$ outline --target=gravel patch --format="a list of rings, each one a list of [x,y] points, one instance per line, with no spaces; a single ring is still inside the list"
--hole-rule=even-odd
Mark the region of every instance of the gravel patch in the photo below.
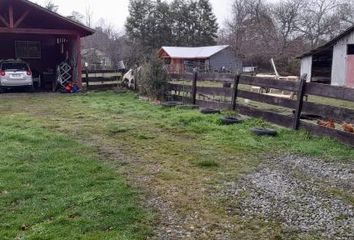
[[[339,191],[352,196],[354,179],[353,164],[342,164],[328,163],[318,160],[304,157],[288,156],[268,161],[256,172],[245,176],[240,180],[231,184],[230,188],[224,193],[229,197],[238,199],[238,206],[236,206],[238,213],[245,219],[256,217],[264,217],[268,219],[279,221],[282,223],[284,232],[290,231],[295,233],[312,235],[332,239],[354,239],[354,207],[350,202],[328,190],[334,186]]]

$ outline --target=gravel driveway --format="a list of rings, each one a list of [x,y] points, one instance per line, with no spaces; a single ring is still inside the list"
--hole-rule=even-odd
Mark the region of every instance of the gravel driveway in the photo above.
[[[347,164],[329,163],[316,159],[289,155],[275,159],[270,159],[260,166],[256,172],[246,175],[240,180],[231,183],[224,195],[228,197],[233,198],[238,200],[234,210],[237,214],[242,216],[246,221],[253,218],[258,217],[281,222],[284,234],[291,233],[291,236],[297,235],[300,237],[313,236],[322,239],[354,239],[354,209],[353,205],[354,189],[354,164]]]

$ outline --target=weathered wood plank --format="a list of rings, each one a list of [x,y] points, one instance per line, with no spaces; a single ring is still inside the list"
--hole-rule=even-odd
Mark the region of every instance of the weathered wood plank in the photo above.
[[[346,121],[347,122],[354,122],[354,110],[346,108],[337,107],[326,105],[308,102],[304,102],[303,108],[303,112],[319,115],[323,117],[328,119],[332,119],[338,122]]]
[[[304,94],[305,87],[306,83],[307,74],[303,74],[305,75],[301,76],[298,92],[297,90],[297,100],[295,112],[294,117],[293,124],[292,128],[297,131],[299,127],[301,114],[303,106]]]
[[[354,147],[354,134],[352,133],[341,131],[334,129],[327,128],[312,124],[301,121],[300,124],[300,129],[303,129],[309,132],[314,135],[323,137],[327,137],[334,138],[347,145]]]
[[[241,76],[240,80],[240,84],[243,84],[257,86],[267,88],[272,88],[281,90],[292,91],[297,91],[298,89],[299,82],[284,80],[278,80],[270,78],[264,78],[248,76]]]
[[[242,90],[238,90],[238,97],[248,99],[259,102],[261,102],[274,105],[295,109],[295,105],[296,103],[295,101],[290,99],[271,96]],[[231,97],[233,96],[233,91],[235,91],[231,88],[204,87],[198,87],[197,93],[200,94]],[[182,91],[186,91],[187,92],[191,91],[191,86],[187,85],[177,84],[170,84],[170,90]]]
[[[90,83],[97,82],[111,82],[118,81],[119,79],[119,77],[90,77],[88,78]],[[81,78],[84,80],[82,81],[86,81],[86,77]]]
[[[279,114],[272,112],[262,110],[245,106],[239,105],[238,104],[237,110],[239,113],[257,118],[260,118],[266,121],[268,121],[278,125],[290,128],[291,127],[293,122],[293,118],[289,116]]]
[[[116,88],[119,85],[115,84],[103,84],[99,85],[91,85],[86,89],[89,90],[107,90]]]
[[[271,96],[263,94],[239,90],[238,97],[239,97],[252,100],[255,101],[269,104],[274,105],[280,106],[288,108],[295,109],[296,103],[296,101],[290,99],[278,97]]]
[[[105,73],[120,74],[117,70],[88,70],[88,73],[91,74],[96,74]],[[86,70],[82,70],[82,74],[85,74],[86,72]]]
[[[333,119],[339,122],[345,121],[348,122],[354,122],[354,110],[350,109],[331,106],[308,102],[303,102],[303,112],[315,114],[322,116],[325,118]],[[295,109],[296,105],[296,101],[290,99],[277,97],[251,92],[240,90],[238,90],[238,97],[248,99],[259,102],[288,108]],[[203,87],[198,87],[197,93],[200,94],[220,96],[232,97],[233,93],[233,89],[227,88]],[[173,86],[170,88],[179,91],[191,92],[191,86],[174,84],[170,84]]]
[[[196,104],[197,88],[198,74],[196,71],[194,74],[192,85],[192,89],[191,93],[192,99],[192,104],[194,105]]]
[[[305,90],[305,94],[331,98],[339,99],[341,100],[354,101],[354,89],[343,87],[327,85],[328,84],[312,83],[307,83],[306,86]]]
[[[177,74],[174,73],[170,74],[171,79],[174,80],[188,80],[192,81],[194,79],[194,75],[193,73]]]
[[[173,91],[180,91],[191,92],[192,88],[193,87],[189,85],[177,84],[173,83],[169,83],[168,89],[169,89]]]
[[[199,73],[199,80],[204,81],[209,81],[226,82],[233,82],[234,80],[235,75],[230,73]]]
[[[233,94],[233,89],[231,88],[226,88],[208,87],[198,87],[197,93],[202,94],[214,95],[219,96],[226,96],[231,97]]]
[[[234,79],[233,93],[232,100],[232,110],[236,110],[237,99],[238,95],[238,89],[239,85],[240,75],[236,75]]]

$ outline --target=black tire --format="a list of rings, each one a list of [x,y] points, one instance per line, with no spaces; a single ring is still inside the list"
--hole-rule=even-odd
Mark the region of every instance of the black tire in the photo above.
[[[33,85],[28,87],[27,88],[27,92],[34,92],[34,90],[35,90]]]
[[[203,110],[202,108],[200,112],[203,114],[219,114],[221,113],[220,110],[218,110],[210,108],[204,108]]]
[[[191,109],[199,109],[199,106],[197,105],[180,105],[176,107],[179,109],[188,109],[186,110]]]
[[[224,117],[220,118],[220,120],[221,124],[226,125],[230,125],[240,123],[242,122],[242,120],[235,117]]]
[[[257,128],[258,127],[254,128],[251,128],[250,131],[254,134],[258,136],[271,136],[273,137],[277,135],[277,131],[273,129],[261,128]]]
[[[169,101],[161,103],[161,106],[165,107],[170,108],[182,105],[182,104],[181,102],[173,101]]]

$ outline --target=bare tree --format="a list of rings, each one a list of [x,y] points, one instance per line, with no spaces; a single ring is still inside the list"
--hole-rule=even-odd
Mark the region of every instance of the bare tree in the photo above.
[[[53,12],[57,12],[59,8],[59,6],[55,4],[56,3],[52,0],[47,0],[44,5],[45,8]]]
[[[84,14],[83,16],[80,12],[74,11],[72,11],[71,15],[67,17],[70,18],[72,20],[82,24],[84,23],[84,18],[85,20]]]
[[[277,31],[279,35],[279,40],[281,43],[280,50],[282,55],[289,46],[290,42],[298,37],[298,32],[297,25],[299,21],[300,16],[305,6],[305,2],[302,0],[285,0],[273,5],[272,12],[277,26]]]
[[[341,5],[338,0],[309,0],[303,9],[303,11],[297,24],[297,28],[304,36],[308,40],[310,44],[311,48],[318,46],[325,41],[334,36],[338,34],[339,31],[341,31],[341,23],[337,13],[338,9]]]
[[[93,17],[94,15],[93,10],[92,10],[90,5],[89,4],[86,8],[85,12],[85,16],[86,24],[88,27],[92,27],[93,25]]]
[[[305,51],[318,46],[332,38],[352,24],[354,24],[354,2],[343,0],[283,0],[271,3],[261,0],[234,0],[232,8],[232,16],[227,23],[225,28],[220,31],[220,42],[229,44],[234,48],[236,53],[244,56],[245,64],[256,64],[261,67],[269,67],[269,59],[272,57],[282,63],[284,67],[291,66],[296,70],[298,64],[295,57]]]
[[[352,25],[354,25],[354,3],[353,1],[349,1],[343,0],[339,7],[339,13],[338,15],[340,19],[344,26],[342,27],[346,28]]]
[[[227,27],[222,32],[223,42],[231,45],[237,55],[245,56],[245,62],[251,63],[252,62],[264,62],[275,54],[277,46],[277,35],[276,26],[273,20],[270,6],[266,4],[261,0],[253,1],[255,0],[235,0],[232,7],[232,18],[227,23]]]

